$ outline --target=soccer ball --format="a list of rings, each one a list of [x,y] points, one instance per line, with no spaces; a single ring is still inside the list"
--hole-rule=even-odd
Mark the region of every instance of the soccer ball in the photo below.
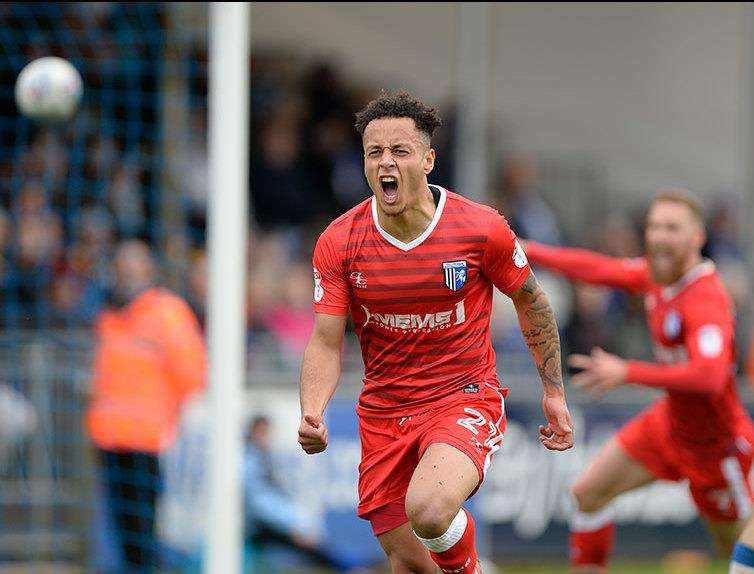
[[[57,57],[44,57],[35,60],[26,65],[18,76],[15,87],[15,97],[17,106],[21,113],[30,118],[37,121],[51,123],[57,123],[65,121],[71,118],[77,110],[83,91],[83,82],[79,73],[71,63],[64,59]]]

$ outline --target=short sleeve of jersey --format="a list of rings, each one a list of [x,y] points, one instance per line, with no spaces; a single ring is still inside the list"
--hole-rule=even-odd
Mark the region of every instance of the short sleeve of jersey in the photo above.
[[[687,305],[683,316],[685,334],[684,338],[689,356],[693,359],[700,359],[710,361],[730,361],[734,354],[734,327],[730,307],[723,298],[712,295]]]
[[[333,240],[328,229],[320,237],[315,247],[313,257],[314,291],[313,299],[315,312],[337,315],[347,315],[349,306],[349,289],[340,255],[333,244]]]
[[[492,217],[485,246],[485,250],[482,262],[482,271],[498,289],[507,295],[512,294],[522,285],[529,275],[530,271],[529,264],[523,249],[504,217],[496,214]]]

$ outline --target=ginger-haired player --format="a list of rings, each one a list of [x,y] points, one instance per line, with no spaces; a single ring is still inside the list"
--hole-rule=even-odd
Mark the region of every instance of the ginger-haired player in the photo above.
[[[550,450],[567,450],[574,443],[562,380],[559,337],[553,313],[505,219],[495,211],[426,181],[436,159],[430,140],[440,121],[435,111],[406,93],[384,94],[367,105],[357,116],[357,128],[363,139],[364,172],[374,195],[334,221],[320,236],[313,255],[315,327],[302,364],[299,444],[311,455],[327,448],[327,428],[322,414],[338,383],[346,317],[350,310],[361,345],[366,374],[357,408],[363,453],[359,471],[359,515],[369,521],[395,573],[431,574],[439,566],[443,572],[462,574],[481,572],[475,547],[473,520],[462,504],[478,489],[494,453],[500,446],[505,423],[504,398],[507,392],[499,383],[489,330],[493,285],[508,295],[515,303],[523,334],[538,368],[544,389],[543,407],[547,424],[540,427],[540,442]]]
[[[525,244],[531,261],[578,281],[615,287],[643,295],[657,362],[651,363],[624,359],[596,347],[589,355],[571,356],[569,363],[582,371],[573,378],[573,384],[601,394],[623,384],[636,384],[665,390],[665,395],[620,429],[571,488],[577,505],[570,533],[571,564],[574,572],[602,572],[606,568],[615,532],[607,505],[619,495],[659,479],[678,481],[688,478],[691,495],[721,555],[729,555],[741,525],[751,511],[752,491],[746,479],[752,463],[754,428],[737,395],[735,383],[734,310],[713,263],[704,259],[701,252],[706,240],[702,210],[697,200],[686,190],[662,190],[651,203],[646,220],[645,240],[646,256],[636,259],[617,259],[584,250],[551,247],[532,242]]]

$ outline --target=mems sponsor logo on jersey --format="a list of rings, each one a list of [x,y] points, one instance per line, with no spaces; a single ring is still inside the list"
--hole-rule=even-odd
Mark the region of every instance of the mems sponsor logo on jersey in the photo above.
[[[463,299],[450,310],[433,313],[419,314],[397,314],[372,312],[366,306],[362,305],[366,318],[363,325],[365,327],[371,323],[393,332],[421,332],[426,333],[446,329],[464,323],[466,319]]]

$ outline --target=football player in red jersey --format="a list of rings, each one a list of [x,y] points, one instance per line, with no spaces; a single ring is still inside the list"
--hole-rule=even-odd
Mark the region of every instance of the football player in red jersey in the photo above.
[[[713,263],[702,258],[701,250],[706,240],[702,210],[696,199],[685,190],[661,190],[651,203],[646,220],[646,257],[635,259],[615,259],[580,249],[554,248],[528,241],[527,250],[531,261],[579,281],[621,288],[644,295],[648,323],[656,351],[657,363],[626,360],[596,347],[589,355],[573,355],[568,363],[582,371],[573,378],[574,384],[601,394],[623,384],[636,384],[665,390],[664,396],[618,431],[571,488],[578,508],[571,525],[571,561],[574,572],[602,572],[606,566],[615,533],[607,506],[614,497],[659,479],[678,481],[687,478],[693,501],[708,525],[719,552],[729,555],[743,519],[750,514],[752,493],[746,477],[751,466],[754,428],[738,397],[735,383],[734,310]]]
[[[313,255],[315,327],[302,364],[299,444],[311,455],[327,448],[327,430],[323,414],[339,380],[341,352],[347,313],[352,314],[366,370],[358,406],[362,454],[359,470],[359,515],[369,521],[395,573],[434,573],[438,565],[443,571],[461,574],[480,572],[474,541],[474,521],[462,504],[478,489],[495,451],[500,448],[505,422],[504,399],[507,392],[499,383],[489,330],[493,285],[511,297],[517,309],[522,332],[537,365],[544,388],[543,408],[547,424],[540,427],[540,440],[547,449],[562,451],[572,447],[573,437],[562,381],[559,338],[553,312],[506,220],[494,210],[427,182],[436,157],[429,140],[440,122],[435,110],[404,93],[375,98],[357,116],[356,127],[363,137],[365,175],[374,195],[334,221],[320,236]]]

